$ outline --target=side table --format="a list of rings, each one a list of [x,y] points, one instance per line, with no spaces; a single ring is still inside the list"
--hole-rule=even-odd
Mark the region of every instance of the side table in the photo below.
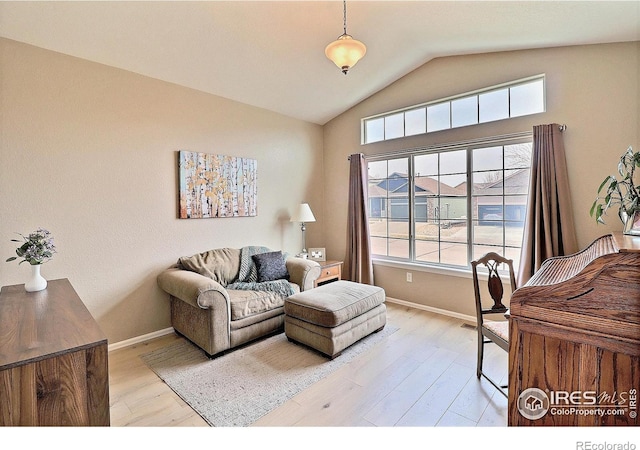
[[[316,287],[329,283],[336,281],[341,280],[342,261],[331,260],[329,261],[318,261],[321,267],[321,273],[319,278],[314,282],[314,287]]]

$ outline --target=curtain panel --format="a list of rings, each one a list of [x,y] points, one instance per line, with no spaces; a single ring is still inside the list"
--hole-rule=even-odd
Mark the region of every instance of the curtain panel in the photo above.
[[[533,126],[533,145],[530,183],[523,237],[523,241],[518,274],[518,286],[523,286],[540,267],[547,258],[575,253],[578,249],[574,223],[564,147],[561,130],[558,124]]]
[[[356,282],[373,285],[373,267],[371,257],[371,247],[369,233],[368,210],[367,204],[368,200],[367,189],[368,184],[366,162],[363,154],[354,154],[349,157],[350,165],[347,234],[347,248],[345,260],[345,272],[347,279]]]

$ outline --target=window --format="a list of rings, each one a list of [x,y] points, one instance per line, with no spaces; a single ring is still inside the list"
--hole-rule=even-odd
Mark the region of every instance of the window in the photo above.
[[[362,144],[366,144],[443,130],[545,112],[544,74],[493,87],[415,106],[362,119]]]
[[[399,156],[371,159],[368,163],[368,196],[370,235],[373,255],[378,258],[428,265],[468,268],[470,260],[478,258],[487,252],[493,251],[514,260],[514,266],[518,266],[523,230],[529,182],[532,143],[529,133],[518,136],[409,151]]]

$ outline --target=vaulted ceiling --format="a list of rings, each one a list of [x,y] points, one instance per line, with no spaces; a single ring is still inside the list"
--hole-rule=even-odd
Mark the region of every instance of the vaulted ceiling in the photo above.
[[[343,2],[335,1],[172,1],[150,2],[90,1],[0,2],[0,36],[189,87],[314,123],[323,124],[384,87],[434,58],[452,55],[574,45],[640,40],[640,1],[497,1],[347,1],[347,32],[367,44],[367,55],[345,76],[324,54],[324,47],[343,33]]]

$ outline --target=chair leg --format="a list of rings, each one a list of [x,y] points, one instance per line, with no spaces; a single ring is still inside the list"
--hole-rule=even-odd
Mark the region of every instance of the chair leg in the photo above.
[[[482,373],[483,357],[484,342],[484,338],[481,333],[478,333],[478,341],[477,362],[477,376],[478,380],[480,378]]]
[[[504,396],[508,398],[508,393],[504,390],[508,389],[508,385],[499,385],[491,378],[486,375],[487,374],[482,373],[482,376],[487,380]]]

